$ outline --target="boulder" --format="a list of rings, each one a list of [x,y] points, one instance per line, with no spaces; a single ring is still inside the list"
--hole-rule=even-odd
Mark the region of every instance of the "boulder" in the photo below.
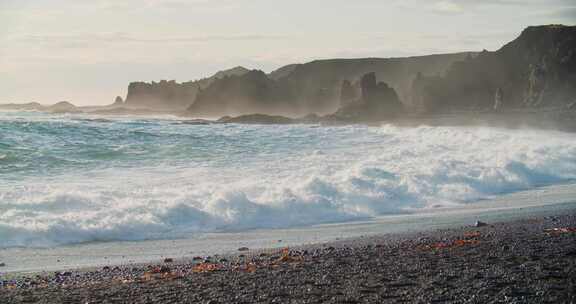
[[[253,124],[291,124],[297,122],[293,119],[281,116],[277,116],[261,114],[248,114],[250,115],[245,115],[234,117],[224,117],[218,120],[218,122],[225,123]]]

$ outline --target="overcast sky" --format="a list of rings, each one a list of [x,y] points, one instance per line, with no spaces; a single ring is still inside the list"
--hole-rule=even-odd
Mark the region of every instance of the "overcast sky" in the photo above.
[[[287,0],[283,1],[269,0],[0,0],[0,102],[30,102],[53,103],[64,100],[79,104],[109,104],[118,95],[125,96],[128,82],[167,79],[185,81],[208,76],[219,70],[240,65],[270,71],[286,64],[325,58],[392,57],[463,51],[495,50],[518,35],[525,26],[555,23],[576,24],[576,0]]]

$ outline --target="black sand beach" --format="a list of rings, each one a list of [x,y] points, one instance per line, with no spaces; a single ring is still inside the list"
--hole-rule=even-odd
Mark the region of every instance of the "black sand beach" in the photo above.
[[[157,264],[108,267],[101,269],[42,274],[3,281],[0,290],[0,303],[572,303],[576,301],[576,214],[541,217],[478,227],[473,226],[420,233],[389,235],[361,238],[279,251],[263,250],[246,250],[236,256],[191,258],[183,261],[167,260]]]

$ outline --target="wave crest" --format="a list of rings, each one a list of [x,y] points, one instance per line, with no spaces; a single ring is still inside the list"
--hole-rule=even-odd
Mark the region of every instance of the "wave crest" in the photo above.
[[[233,231],[258,228],[279,228],[356,220],[441,206],[457,206],[501,194],[576,180],[576,141],[571,134],[556,132],[440,127],[403,128],[389,126],[378,128],[353,127],[331,128],[309,128],[305,126],[289,126],[276,130],[279,139],[261,143],[261,158],[246,158],[245,163],[232,159],[224,166],[195,163],[188,165],[115,168],[70,174],[46,182],[38,178],[27,179],[18,187],[0,187],[0,247],[25,246],[48,246],[92,241],[137,240],[186,237],[198,232]],[[256,138],[274,133],[265,127],[240,126],[248,136]],[[328,140],[325,144],[311,141],[309,146],[301,146],[301,136],[310,136],[312,141]],[[327,140],[327,132],[334,132]],[[255,145],[245,149],[254,151]]]

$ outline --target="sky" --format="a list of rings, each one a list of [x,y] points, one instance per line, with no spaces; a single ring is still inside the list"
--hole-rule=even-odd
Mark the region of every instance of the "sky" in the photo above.
[[[125,96],[128,84],[133,81],[174,80],[181,82],[209,76],[218,71],[239,65],[268,72],[287,64],[330,58],[397,57],[466,51],[496,50],[507,42],[513,40],[526,26],[548,24],[576,24],[576,1],[572,0],[293,0],[269,0],[0,0],[0,103],[15,102],[36,102],[50,104],[65,100],[80,105],[112,103],[116,96]]]

